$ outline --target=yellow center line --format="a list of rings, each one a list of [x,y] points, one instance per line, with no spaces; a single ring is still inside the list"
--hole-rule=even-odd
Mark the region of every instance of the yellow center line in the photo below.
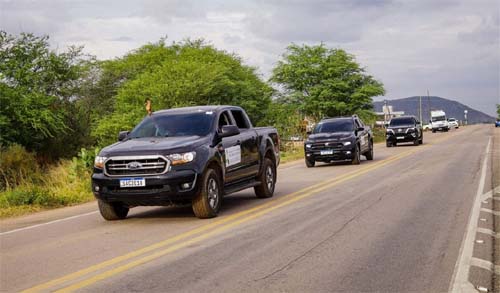
[[[260,216],[282,207],[289,205],[295,202],[332,187],[346,181],[359,176],[410,155],[430,145],[430,143],[420,148],[409,150],[359,169],[340,176],[333,180],[329,179],[292,193],[283,196],[252,208],[228,216],[178,235],[145,247],[86,268],[28,289],[22,292],[38,292],[82,277],[86,275],[130,259],[140,256],[157,249],[166,248],[154,253],[104,272],[62,289],[64,291],[71,291],[85,287],[96,282],[155,259],[159,257],[203,240]],[[201,233],[205,233],[185,241],[165,248],[165,247],[174,243],[196,235]],[[439,142],[450,137],[445,137],[434,142]],[[213,228],[214,230],[208,231]]]
[[[403,153],[390,159],[385,160],[365,168],[361,171],[356,172],[356,174],[351,174],[333,182],[313,189],[273,206],[261,210],[255,213],[232,222],[217,228],[213,230],[183,242],[174,245],[167,248],[133,261],[91,277],[57,291],[55,292],[71,292],[88,286],[100,281],[156,259],[160,257],[178,250],[200,242],[221,233],[278,209],[289,205],[298,201],[316,194],[327,189],[364,174],[407,156],[412,154],[416,151],[412,150]]]

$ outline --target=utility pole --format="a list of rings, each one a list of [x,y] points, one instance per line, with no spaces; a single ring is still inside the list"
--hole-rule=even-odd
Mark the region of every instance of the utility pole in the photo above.
[[[423,125],[422,118],[422,98],[423,97],[419,96],[419,117],[421,125]]]
[[[428,109],[429,121],[431,120],[431,105],[429,93],[429,91],[427,88],[428,105]]]

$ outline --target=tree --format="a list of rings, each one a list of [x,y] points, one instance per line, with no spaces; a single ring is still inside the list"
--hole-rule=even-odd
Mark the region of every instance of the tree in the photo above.
[[[47,36],[38,37],[32,34],[23,33],[18,36],[8,34],[0,30],[0,129],[0,144],[7,145],[14,143],[21,144],[29,150],[38,152],[51,157],[56,157],[67,151],[70,146],[75,147],[75,139],[65,140],[61,137],[74,137],[74,126],[77,122],[74,115],[75,111],[73,100],[78,89],[78,81],[82,74],[81,48],[71,47],[65,52],[60,53],[50,50]]]
[[[100,119],[97,127],[93,133],[101,146],[115,141],[118,131],[130,129],[145,116],[144,102],[147,97],[152,100],[154,110],[193,105],[222,104],[239,105],[246,109],[250,117],[256,125],[263,121],[265,112],[271,100],[272,89],[257,76],[254,68],[243,65],[241,59],[233,54],[218,50],[200,40],[177,43],[167,46],[163,40],[155,44],[149,44],[117,60],[108,62],[105,66],[104,78],[118,81],[114,98],[113,113]],[[120,78],[109,78],[109,74]]]
[[[298,105],[303,113],[317,120],[325,116],[333,116],[357,114],[363,116],[370,116],[372,105],[372,97],[382,95],[386,92],[382,84],[366,73],[364,69],[356,62],[354,57],[341,49],[331,49],[322,44],[314,46],[292,44],[288,47],[286,52],[273,70],[270,81],[275,83],[282,89],[287,97],[286,102]]]

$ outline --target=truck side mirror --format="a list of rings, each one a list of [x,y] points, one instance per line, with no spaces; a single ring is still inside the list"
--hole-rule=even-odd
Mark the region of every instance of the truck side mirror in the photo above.
[[[219,132],[219,137],[221,138],[233,136],[240,134],[239,128],[237,126],[233,125],[224,125],[226,126],[222,126],[221,132]]]
[[[358,126],[357,131],[363,131],[366,129],[363,127],[359,127]]]
[[[118,141],[122,141],[127,137],[130,132],[128,131],[120,131],[118,137]]]

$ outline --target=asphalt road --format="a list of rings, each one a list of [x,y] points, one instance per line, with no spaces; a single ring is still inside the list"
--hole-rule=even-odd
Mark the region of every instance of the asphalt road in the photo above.
[[[302,161],[280,166],[275,196],[270,199],[257,199],[251,190],[243,191],[225,198],[220,216],[214,219],[202,220],[195,218],[190,208],[134,208],[125,221],[105,222],[96,211],[95,203],[38,214],[0,222],[0,289],[5,292],[15,292],[27,289],[38,291],[128,292],[133,291],[158,292],[407,292],[447,292],[454,281],[457,262],[460,258],[472,208],[482,179],[486,180],[483,191],[487,192],[492,176],[481,176],[486,147],[495,130],[489,125],[463,128],[446,133],[425,133],[424,145],[386,148],[384,144],[376,144],[374,161],[363,160],[359,166],[342,164],[330,165],[323,164],[311,169],[306,168]]]

